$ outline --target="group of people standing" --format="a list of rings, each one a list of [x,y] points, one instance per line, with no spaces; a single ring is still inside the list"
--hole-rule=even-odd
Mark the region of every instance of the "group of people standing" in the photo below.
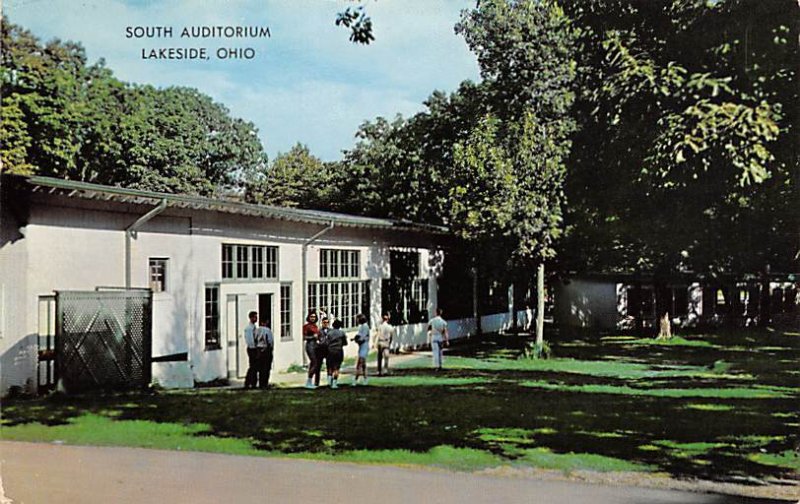
[[[344,357],[344,348],[348,343],[347,336],[342,329],[343,323],[337,319],[331,324],[327,315],[323,313],[320,321],[316,312],[311,310],[302,329],[306,353],[309,359],[306,387],[312,389],[320,386],[321,368],[325,362],[329,386],[334,389],[338,388],[341,367]],[[257,311],[251,311],[248,316],[250,322],[245,329],[244,334],[249,364],[245,380],[244,388],[268,388],[274,352],[274,336],[264,320],[259,323]],[[390,314],[384,313],[381,324],[376,328],[373,345],[377,352],[377,369],[379,377],[388,372],[389,358],[392,346],[397,337],[396,328],[390,324]],[[370,348],[370,329],[365,315],[359,314],[356,319],[358,324],[358,330],[353,340],[358,346],[358,357],[353,385],[368,385],[367,358]],[[436,315],[428,324],[428,342],[431,346],[433,354],[433,367],[439,371],[442,367],[442,350],[448,343],[447,323],[442,317],[442,309],[436,309]]]
[[[329,319],[325,314],[320,322],[321,326],[317,326],[318,316],[314,311],[307,316],[302,332],[305,345],[305,350],[309,358],[308,378],[306,388],[316,388],[320,383],[321,366],[325,361],[328,378],[328,382],[331,388],[338,388],[339,373],[344,357],[344,348],[347,344],[347,337],[342,328],[342,321],[334,320],[332,328]]]
[[[343,349],[348,343],[340,320],[334,320],[332,329],[327,315],[322,314],[321,327],[317,325],[318,317],[317,312],[313,311],[308,314],[302,330],[306,353],[309,360],[306,388],[313,389],[320,385],[322,362],[326,364],[329,386],[334,389],[338,388],[340,368],[344,357]],[[397,336],[396,328],[390,324],[390,315],[384,312],[381,323],[375,332],[374,347],[377,352],[377,369],[379,377],[388,372],[390,351]],[[358,345],[358,357],[353,385],[368,385],[367,358],[370,348],[370,329],[365,315],[359,314],[356,318],[358,329],[353,341]],[[436,309],[436,316],[428,324],[428,342],[432,347],[434,368],[441,369],[443,347],[448,344],[447,324],[442,317],[442,309]]]

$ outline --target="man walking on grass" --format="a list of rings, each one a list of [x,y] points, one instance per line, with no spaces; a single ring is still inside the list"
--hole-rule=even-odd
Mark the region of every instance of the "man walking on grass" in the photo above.
[[[436,370],[442,370],[443,346],[447,346],[449,341],[447,329],[447,322],[442,318],[443,310],[437,307],[435,317],[428,323],[428,341],[431,345],[433,356],[433,365]]]

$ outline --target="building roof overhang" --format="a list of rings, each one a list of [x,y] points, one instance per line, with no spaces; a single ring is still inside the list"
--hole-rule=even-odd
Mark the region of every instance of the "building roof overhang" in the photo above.
[[[192,210],[210,211],[280,220],[325,225],[333,224],[342,227],[389,229],[431,234],[449,234],[449,228],[442,226],[414,222],[403,219],[392,219],[368,217],[332,212],[281,207],[240,202],[231,200],[181,194],[173,194],[118,187],[40,176],[23,177],[5,175],[20,181],[30,193],[58,194],[78,199],[150,205],[166,202],[167,208],[176,208]]]

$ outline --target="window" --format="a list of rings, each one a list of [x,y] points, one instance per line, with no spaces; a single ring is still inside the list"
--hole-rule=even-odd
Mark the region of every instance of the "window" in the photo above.
[[[255,280],[268,279],[277,279],[277,253],[278,247],[272,246],[262,246],[222,244],[222,279],[251,279]]]
[[[205,289],[205,301],[204,305],[205,309],[204,315],[205,323],[205,350],[211,350],[220,349],[219,308],[219,286],[215,285],[207,285]]]
[[[354,250],[328,249],[320,249],[320,278],[359,278],[360,274],[360,251]]]
[[[167,269],[168,259],[164,258],[149,258],[149,287],[154,292],[165,292],[167,289]]]
[[[291,318],[291,284],[282,284],[280,288],[280,336],[282,341],[292,341],[291,326],[292,321]]]
[[[369,281],[349,281],[347,282],[310,282],[308,293],[308,309],[317,311],[324,309],[329,317],[341,320],[344,328],[353,328],[357,326],[355,317],[360,313],[369,314]]]
[[[390,313],[392,324],[408,324],[424,322],[428,320],[428,279],[420,278],[420,253],[416,251],[390,250],[390,264],[391,278],[382,280],[382,311]]]
[[[428,279],[419,279],[407,280],[391,278],[382,280],[382,311],[390,313],[392,324],[410,324],[428,321]]]

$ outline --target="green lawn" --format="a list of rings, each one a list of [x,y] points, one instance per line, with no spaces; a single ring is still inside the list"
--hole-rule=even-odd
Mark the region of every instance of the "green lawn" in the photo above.
[[[375,463],[436,465],[463,471],[497,466],[538,467],[563,470],[642,471],[718,480],[800,478],[797,449],[800,426],[800,376],[796,373],[800,355],[800,338],[780,332],[738,331],[687,337],[691,344],[653,345],[632,337],[549,335],[557,358],[544,361],[518,359],[525,341],[516,336],[494,336],[451,348],[443,373],[430,371],[428,357],[406,361],[388,377],[371,379],[369,387],[309,390],[291,387],[262,391],[203,389],[138,394],[68,397],[3,401],[2,438],[7,440],[56,441],[72,444],[117,445]]]

